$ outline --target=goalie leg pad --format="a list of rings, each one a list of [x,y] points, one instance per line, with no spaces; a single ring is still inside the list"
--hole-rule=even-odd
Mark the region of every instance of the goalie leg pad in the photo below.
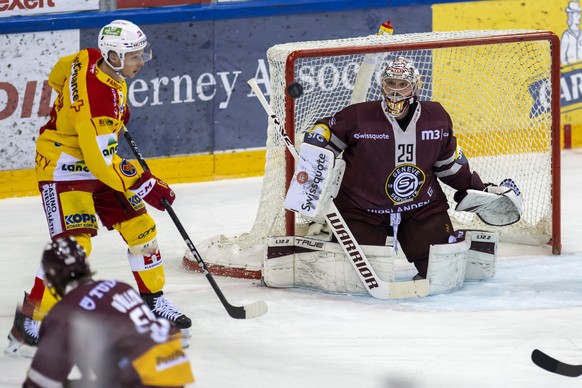
[[[292,287],[295,285],[294,276],[294,257],[295,249],[293,236],[285,236],[283,237],[271,237],[267,238],[266,253],[262,271],[262,279],[265,285],[269,287],[279,288]]]
[[[457,242],[449,244],[432,245],[430,249],[429,258],[428,278],[430,283],[430,294],[436,294],[454,291],[462,286],[465,281],[478,281],[492,278],[496,272],[496,260],[499,237],[498,233],[472,230],[460,230],[456,232]]]
[[[267,239],[267,254],[263,269],[263,280],[266,285],[272,287],[288,287],[297,286],[331,292],[355,294],[368,294],[339,244],[309,238],[288,236],[286,237],[274,237]],[[361,246],[379,278],[386,281],[393,281],[394,256],[389,246]]]
[[[466,231],[466,239],[470,241],[470,247],[467,253],[467,265],[465,281],[478,281],[492,278],[496,272],[496,266],[497,248],[499,240],[499,234],[494,232],[470,231]]]
[[[451,292],[461,287],[464,283],[467,265],[466,257],[471,243],[467,239],[456,243],[431,245],[429,253],[429,260],[427,274],[427,278],[430,284],[429,295]]]

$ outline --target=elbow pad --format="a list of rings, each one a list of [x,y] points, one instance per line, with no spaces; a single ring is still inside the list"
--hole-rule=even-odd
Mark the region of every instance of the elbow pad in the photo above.
[[[336,157],[348,146],[336,136],[330,129],[327,125],[322,123],[318,123],[306,132],[304,136],[304,143],[306,143],[318,147],[327,149],[333,152]]]

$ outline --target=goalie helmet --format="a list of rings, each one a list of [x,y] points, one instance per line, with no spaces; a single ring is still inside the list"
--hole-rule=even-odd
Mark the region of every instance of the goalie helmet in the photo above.
[[[60,297],[64,296],[67,285],[71,282],[92,275],[86,259],[86,254],[84,250],[73,237],[66,237],[57,239],[47,245],[44,251],[41,262],[47,284],[48,287],[53,289],[56,294]]]
[[[405,113],[410,105],[417,99],[422,83],[420,74],[411,60],[403,57],[399,57],[394,60],[390,60],[382,73],[381,79],[382,85],[382,92],[384,97],[385,105],[388,114],[393,117],[399,117]]]
[[[125,59],[125,55],[130,52],[135,52],[143,50],[141,57],[145,63],[152,58],[152,52],[145,33],[136,25],[126,20],[116,20],[101,28],[98,38],[98,46],[105,61],[111,68],[117,71],[121,70],[124,66]],[[115,52],[119,57],[121,62],[121,66],[114,66],[109,60],[108,55],[111,51]]]

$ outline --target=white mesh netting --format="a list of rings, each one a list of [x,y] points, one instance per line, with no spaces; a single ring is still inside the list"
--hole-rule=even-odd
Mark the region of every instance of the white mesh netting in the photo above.
[[[351,103],[381,98],[378,79],[386,61],[402,55],[412,59],[422,75],[421,99],[439,101],[452,117],[455,133],[474,170],[486,181],[498,183],[505,178],[512,178],[522,191],[524,199],[522,219],[516,224],[500,228],[493,228],[482,223],[474,214],[450,211],[456,228],[498,230],[502,240],[530,244],[547,244],[552,236],[552,114],[560,114],[551,110],[551,74],[552,70],[551,41],[539,38],[539,32],[523,30],[507,31],[475,31],[422,33],[383,36],[375,35],[349,39],[290,43],[273,46],[268,51],[271,92],[271,107],[281,122],[292,120],[297,146],[305,131],[319,118],[332,115]],[[250,232],[231,237],[217,236],[198,245],[205,261],[209,264],[260,272],[265,237],[289,234],[282,205],[286,189],[285,165],[294,162],[285,158],[285,145],[274,126],[269,124],[266,146],[267,158],[262,192],[255,222]],[[294,118],[287,117],[285,92],[288,80],[286,69],[288,58],[292,53],[295,60],[289,62],[291,78],[301,83],[305,89],[303,95],[294,101]],[[297,218],[296,234],[305,233],[305,223]],[[497,42],[493,37],[515,37],[512,41]],[[448,187],[446,191],[454,209],[453,192]]]

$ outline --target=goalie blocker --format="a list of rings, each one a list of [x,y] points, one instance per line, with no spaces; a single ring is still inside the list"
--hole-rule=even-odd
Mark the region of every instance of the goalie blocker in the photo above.
[[[263,281],[268,287],[282,288],[295,286],[335,293],[369,294],[349,262],[339,244],[308,237],[290,236],[268,237],[263,270]],[[456,234],[453,243],[431,246],[427,276],[430,284],[429,294],[436,294],[454,291],[463,285],[465,281],[478,281],[492,278],[495,274],[498,238],[497,233],[459,230]],[[394,256],[391,246],[361,246],[374,270],[381,280],[394,283]]]
[[[334,153],[330,150],[302,142],[296,168],[287,193],[284,204],[285,208],[298,213],[307,219],[322,223],[324,222],[331,200],[337,196],[345,168],[345,163],[341,158],[335,159]]]

